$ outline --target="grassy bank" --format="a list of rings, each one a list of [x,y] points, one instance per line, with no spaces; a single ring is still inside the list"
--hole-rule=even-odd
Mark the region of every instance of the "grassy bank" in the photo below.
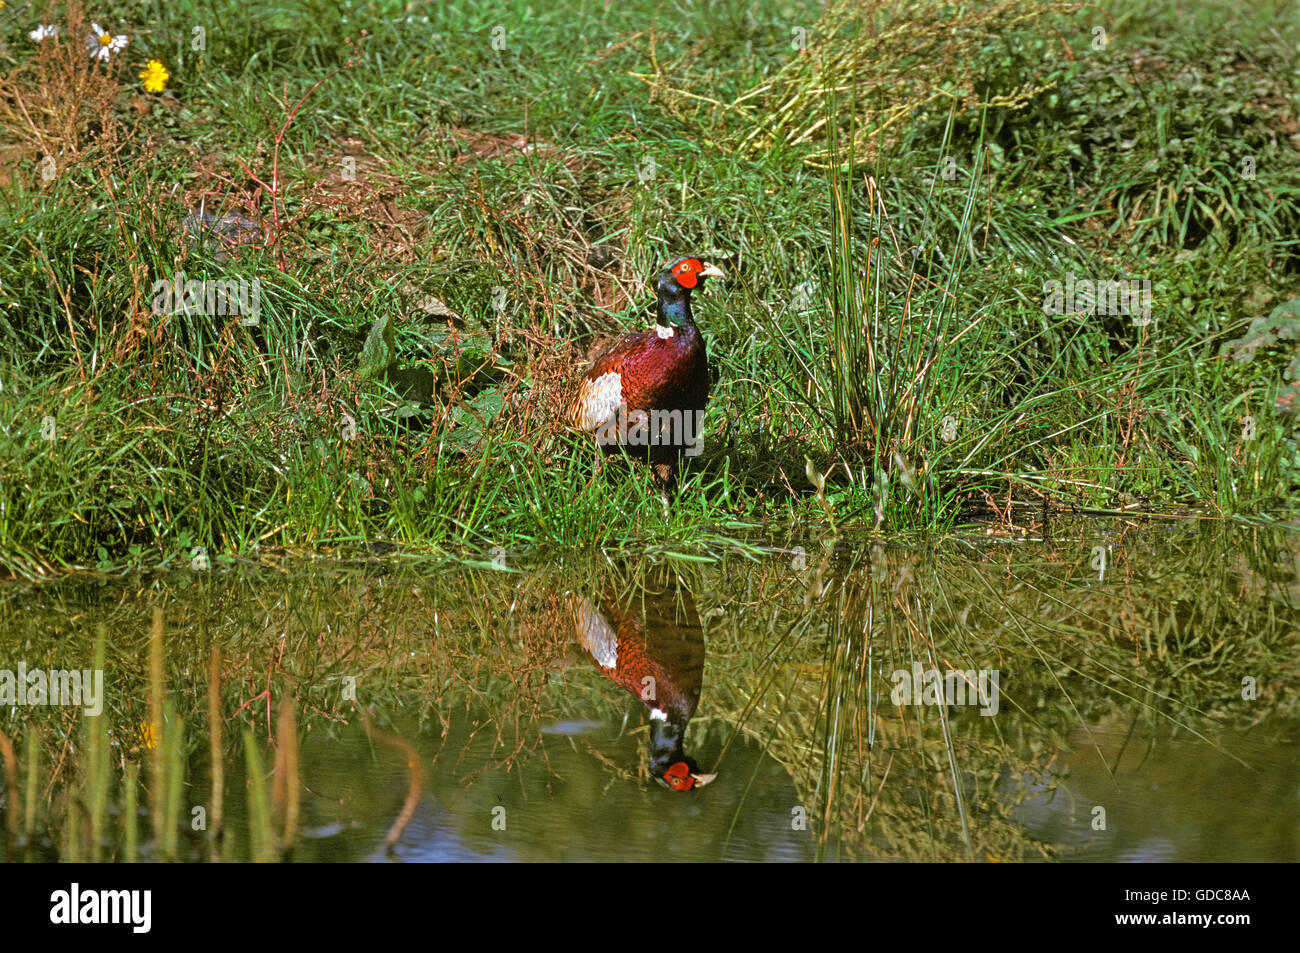
[[[1295,28],[1281,2],[1184,15],[1146,2],[1075,11],[1052,3],[964,7],[940,22],[927,2],[880,10],[873,5],[703,3],[689,14],[647,2],[595,5],[353,3],[278,7],[190,1],[89,13],[130,45],[104,64],[85,56],[82,12],[57,5],[44,15],[61,36],[33,43],[36,8],[0,10],[0,230],[13,250],[0,264],[0,563],[24,575],[75,565],[168,564],[253,553],[258,547],[447,549],[473,554],[598,544],[670,545],[735,536],[769,520],[896,529],[949,525],[969,506],[1022,500],[1096,506],[1190,504],[1225,513],[1254,513],[1289,501],[1299,476],[1293,394],[1299,318],[1279,306],[1300,296],[1300,91]],[[733,278],[698,303],[715,376],[703,450],[667,513],[641,470],[591,480],[591,449],[560,427],[558,412],[584,360],[624,329],[645,324],[651,275],[686,250],[711,257]],[[257,315],[156,313],[157,285],[178,277],[254,287]],[[1048,282],[1149,281],[1150,314],[1102,314],[1079,299],[1045,314]],[[247,224],[241,245],[220,242],[212,217],[239,213]],[[153,59],[170,73],[165,90],[152,93],[135,77]],[[843,80],[834,99],[816,94],[827,75]]]

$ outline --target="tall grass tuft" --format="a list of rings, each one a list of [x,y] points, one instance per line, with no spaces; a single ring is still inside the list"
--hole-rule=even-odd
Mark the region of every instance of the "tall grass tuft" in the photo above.
[[[942,258],[903,247],[875,175],[863,175],[860,189],[855,186],[855,142],[850,124],[847,145],[841,150],[837,98],[827,102],[831,167],[827,172],[831,224],[822,307],[826,341],[810,326],[807,341],[809,353],[825,352],[828,360],[811,360],[812,385],[804,391],[810,412],[831,424],[833,460],[826,474],[809,474],[821,497],[825,478],[838,467],[850,483],[874,487],[876,525],[886,518],[894,485],[923,496],[926,488],[917,475],[929,469],[925,459],[942,416],[935,404],[937,376],[955,376],[947,361],[954,345],[980,324],[981,316],[972,317],[954,334],[959,309],[968,304],[954,292],[971,242],[971,224],[979,169],[971,174],[962,202],[954,244]],[[939,174],[935,168],[931,181],[932,193]],[[952,133],[952,114],[944,138]],[[860,196],[866,208],[856,208]]]

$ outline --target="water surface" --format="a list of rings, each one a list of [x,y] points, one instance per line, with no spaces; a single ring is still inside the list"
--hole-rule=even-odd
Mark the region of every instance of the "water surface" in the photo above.
[[[97,719],[64,707],[6,704],[0,728],[13,741],[19,796],[14,831],[0,840],[14,859],[150,857],[359,861],[480,860],[1174,860],[1300,860],[1299,534],[1201,521],[1101,522],[1078,520],[1015,536],[989,531],[911,545],[868,540],[771,540],[763,556],[731,555],[714,562],[652,557],[507,557],[504,569],[434,565],[397,556],[348,564],[289,559],[157,575],[80,577],[0,588],[0,670],[92,668],[97,629],[105,632],[105,708]],[[148,654],[159,608],[166,710],[161,731],[150,730]],[[220,811],[213,781],[209,690],[219,712]],[[136,797],[135,845],[126,842],[131,791]]]

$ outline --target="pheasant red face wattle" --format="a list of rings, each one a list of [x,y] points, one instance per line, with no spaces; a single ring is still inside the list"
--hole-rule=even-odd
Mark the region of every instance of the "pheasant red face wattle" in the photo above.
[[[673,267],[672,272],[679,284],[688,289],[694,289],[698,282],[698,275],[704,268],[697,259],[686,259]]]
[[[677,762],[668,768],[664,774],[663,779],[671,788],[681,791],[689,790],[694,786],[695,780],[691,773],[688,765],[684,762]]]

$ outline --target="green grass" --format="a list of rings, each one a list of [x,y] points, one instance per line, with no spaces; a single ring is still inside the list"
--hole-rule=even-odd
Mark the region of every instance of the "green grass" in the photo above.
[[[1286,131],[1300,113],[1295,26],[1276,3],[1209,17],[1136,2],[1035,19],[973,49],[963,70],[933,78],[943,102],[881,132],[872,123],[891,84],[862,85],[862,100],[809,101],[807,121],[865,129],[875,148],[842,152],[829,173],[806,162],[826,141],[754,149],[736,103],[792,62],[792,28],[810,30],[809,56],[832,54],[853,35],[819,36],[817,3],[760,7],[722,0],[683,13],[656,5],[397,4],[160,3],[111,28],[132,36],[128,55],[105,68],[31,44],[15,11],[1,11],[0,226],[16,250],[0,263],[0,563],[25,576],[77,565],[155,565],[254,554],[259,548],[354,549],[377,541],[486,559],[491,551],[594,546],[704,547],[773,521],[903,529],[945,527],[979,504],[1011,497],[1108,508],[1137,499],[1250,515],[1290,501],[1300,475],[1295,418],[1275,410],[1295,343],[1281,340],[1247,361],[1230,361],[1223,348],[1300,287],[1300,142]],[[732,277],[697,303],[715,374],[703,452],[667,514],[641,468],[591,479],[591,448],[558,428],[558,408],[595,342],[644,323],[651,276],[686,250],[718,260]],[[1068,275],[1151,280],[1155,323],[1139,328],[1122,316],[1043,314],[1044,282]],[[190,276],[261,281],[263,304],[255,327],[229,317],[150,313],[154,280]],[[262,218],[268,243],[222,256],[182,233],[181,218],[198,205]],[[985,96],[1044,86],[1017,109],[949,109],[951,84],[968,80]],[[153,57],[173,74],[164,95],[144,94],[134,75]],[[32,128],[13,104],[50,104],[42,116]],[[906,27],[931,42],[936,24],[920,17]],[[1094,25],[1107,29],[1107,48],[1094,50]]]

